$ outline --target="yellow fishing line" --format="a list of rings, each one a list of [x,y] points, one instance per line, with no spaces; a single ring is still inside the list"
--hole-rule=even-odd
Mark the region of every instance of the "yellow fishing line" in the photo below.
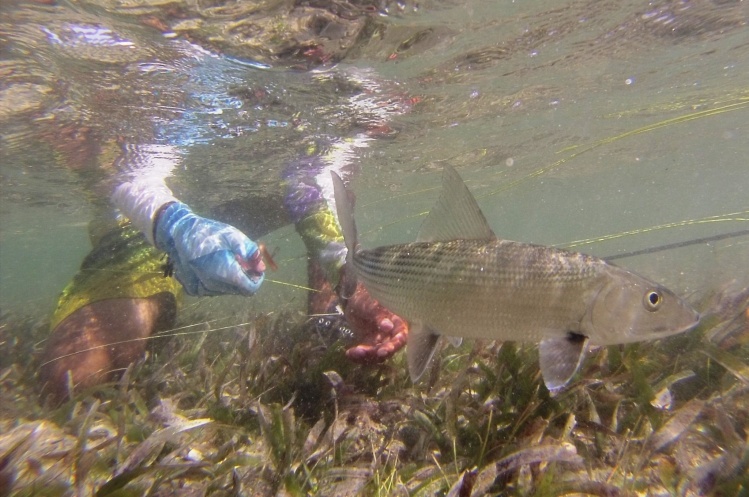
[[[703,118],[749,108],[749,96],[742,94],[734,102],[728,103],[715,108],[702,110],[688,114],[667,119],[616,135],[604,138],[581,148],[584,145],[572,145],[561,149],[555,153],[560,154],[578,149],[578,150],[546,166],[539,168],[524,176],[514,181],[506,183],[500,187],[489,192],[476,196],[476,198],[483,198],[507,191],[526,181],[540,176],[574,159],[587,152],[622,139],[660,129],[665,127],[684,123]],[[724,214],[699,219],[685,220],[612,234],[594,238],[574,241],[563,245],[570,248],[637,234],[645,233],[664,229],[709,223],[735,221],[747,221],[741,217],[732,217],[746,214],[748,211],[736,213]],[[366,236],[412,219],[424,216],[429,212],[422,212],[407,216],[361,233]],[[368,205],[403,197],[425,193],[437,188],[427,188],[395,195],[372,202]]]
[[[374,200],[362,205],[362,209],[379,203],[392,201],[392,200],[421,194],[439,190],[439,187],[430,187],[427,188],[405,192],[392,195],[388,196],[389,197]]]
[[[40,368],[47,365],[65,358],[91,351],[123,344],[151,340],[181,336],[185,336],[199,334],[205,334],[218,331],[228,330],[249,324],[253,324],[253,322],[246,322],[205,330],[187,331],[175,333],[164,332],[146,337],[141,337],[104,344],[79,350],[56,357],[40,364]],[[203,322],[175,329],[182,329],[205,324],[207,322]]]
[[[599,140],[553,163],[535,170],[525,176],[501,186],[501,187],[476,197],[481,198],[507,191],[526,181],[537,177],[587,152],[622,139],[673,125],[744,109],[749,107],[749,97],[740,97],[739,101],[712,109],[700,111],[664,120],[616,135]],[[579,148],[582,145],[572,145],[559,150],[557,154],[562,153]]]
[[[642,234],[672,228],[704,224],[724,222],[745,222],[749,221],[749,211],[739,212],[719,215],[696,219],[685,220],[632,230],[586,239],[577,240],[567,243],[552,245],[555,246],[562,246],[570,248],[602,242],[627,236]]]
[[[741,97],[740,101],[712,109],[708,109],[668,119],[619,134],[612,137],[608,137],[595,142],[577,154],[590,150],[604,144],[607,144],[626,137],[650,131],[675,124],[678,124],[705,117],[716,115],[741,109],[749,105],[749,97]],[[571,145],[560,150],[556,153],[562,153],[579,147],[581,145]]]
[[[287,286],[302,290],[316,292],[320,292],[321,290],[316,289],[304,286],[286,282],[271,279],[266,277],[264,281],[285,286]]]
[[[387,223],[381,224],[375,228],[365,231],[361,232],[360,235],[361,236],[373,234],[377,232],[383,231],[385,229],[407,221],[411,219],[415,219],[427,215],[429,211],[426,211],[406,216],[397,219],[393,221]]]

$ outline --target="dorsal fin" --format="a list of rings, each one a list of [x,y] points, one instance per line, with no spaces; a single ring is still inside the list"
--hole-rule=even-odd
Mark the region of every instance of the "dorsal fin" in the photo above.
[[[461,239],[480,239],[484,240],[497,238],[488,224],[476,201],[455,169],[450,166],[445,166],[442,181],[442,191],[438,200],[424,221],[417,237],[418,242],[445,241]]]

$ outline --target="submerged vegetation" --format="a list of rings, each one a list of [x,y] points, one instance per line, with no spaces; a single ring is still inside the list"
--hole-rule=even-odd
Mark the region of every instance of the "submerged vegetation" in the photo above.
[[[568,387],[552,398],[542,383],[536,346],[482,341],[442,349],[418,385],[410,382],[403,352],[385,364],[362,367],[344,360],[345,345],[315,331],[304,314],[292,312],[227,317],[180,315],[181,327],[153,339],[146,358],[128,368],[116,382],[78,393],[61,407],[42,403],[36,376],[49,322],[0,314],[0,496],[354,496],[447,496],[672,495],[749,496],[749,289],[737,288],[704,301],[702,325],[695,330],[665,340],[594,349]],[[68,2],[87,19],[117,13],[102,22],[135,35],[136,22],[243,59],[304,69],[343,59],[417,63],[403,72],[415,74],[428,124],[411,115],[413,133],[397,144],[406,151],[388,159],[394,172],[408,161],[438,167],[446,154],[450,163],[506,164],[507,170],[527,172],[519,180],[511,177],[486,195],[498,194],[613,143],[612,162],[631,165],[641,149],[655,160],[642,160],[648,174],[663,164],[663,185],[675,180],[672,163],[698,149],[693,162],[677,174],[700,184],[715,175],[725,185],[746,173],[735,165],[722,174],[713,164],[737,164],[745,118],[651,138],[669,145],[649,152],[649,141],[625,154],[624,139],[749,109],[744,53],[745,2],[652,2],[645,5],[585,2],[546,8],[540,13],[502,9],[502,16],[460,27],[446,7],[469,11],[476,6],[455,2],[437,2],[440,24],[371,15],[381,5],[404,11],[408,2],[268,2],[265,9],[252,2],[147,2]],[[140,129],[119,114],[75,102],[89,82],[70,77],[67,71],[99,63],[116,75],[107,49],[56,58],[40,47],[3,35],[23,60],[8,66],[5,100],[6,141],[15,152],[13,145],[27,135],[71,135],[75,140],[54,154],[73,157],[99,128]],[[285,127],[292,138],[258,132],[259,148],[251,141],[225,155],[241,155],[242,147],[255,153],[258,186],[279,161],[275,154],[305,129],[361,127],[361,116],[323,105],[326,110],[308,123]],[[60,25],[66,2],[37,1],[39,13],[5,8],[4,33],[45,36],[35,25]],[[10,200],[28,196],[21,205],[55,205],[71,192],[52,181],[52,188],[15,190],[16,172],[31,177],[41,172],[23,161],[4,184]],[[298,103],[285,95],[287,84],[271,78],[275,90],[268,93],[268,109],[297,118],[316,102],[314,87],[304,88]],[[717,202],[699,217],[674,223],[665,218],[637,232],[746,219],[747,211],[712,217],[713,212],[733,212]],[[551,163],[527,171],[514,159],[530,149],[555,149],[564,144]],[[253,105],[265,97],[262,83],[252,88],[231,89]],[[98,102],[128,81],[119,78],[91,93]],[[230,174],[248,174],[243,156],[241,169],[223,168],[226,188],[241,190]],[[92,125],[85,128],[37,128],[59,120]],[[714,193],[734,195],[743,211],[746,195],[715,185]],[[635,233],[629,232],[568,244],[575,247]],[[674,189],[685,199],[710,189]],[[153,109],[126,101],[129,114]],[[227,193],[220,189],[204,195],[206,204]],[[600,156],[578,166],[592,168],[610,157]],[[335,79],[328,85],[338,93],[344,83]],[[735,40],[723,46],[712,42],[724,36]],[[145,47],[158,37],[144,31]],[[534,130],[508,137],[514,127]],[[459,29],[472,30],[476,37],[462,38]],[[491,136],[475,133],[479,127],[493,129]],[[71,87],[72,101],[57,97]],[[551,108],[559,117],[537,113]],[[415,1],[413,11],[430,6]],[[661,205],[678,199],[668,194]]]
[[[215,332],[212,321],[201,320],[199,333],[179,334],[156,340],[146,359],[127,370],[119,382],[76,394],[74,399],[56,409],[40,404],[34,374],[38,366],[35,353],[46,334],[46,324],[4,315],[0,335],[0,495],[95,495],[99,496],[160,495],[537,495],[746,495],[749,490],[749,290],[716,296],[700,329],[661,341],[594,350],[571,385],[556,397],[550,397],[539,375],[536,347],[474,341],[459,348],[445,347],[422,383],[411,385],[402,354],[384,365],[359,367],[344,361],[343,345],[323,337],[298,313],[257,316],[242,325]]]

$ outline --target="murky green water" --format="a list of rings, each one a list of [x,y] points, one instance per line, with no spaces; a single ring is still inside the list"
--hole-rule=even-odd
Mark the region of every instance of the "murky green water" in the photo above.
[[[361,158],[362,179],[377,186],[362,194],[361,223],[371,229],[387,225],[367,242],[408,241],[417,223],[398,220],[427,210],[435,192],[419,192],[424,185],[436,186],[441,163],[451,163],[465,172],[497,232],[508,238],[553,245],[674,223],[687,225],[580,246],[595,255],[612,255],[670,243],[746,229],[746,214],[747,98],[746,10],[736,3],[569,3],[551,8],[539,2],[432,2],[419,6],[391,7],[392,15],[369,20],[378,32],[344,57],[347,64],[369,69],[399,84],[399,91],[422,99],[413,112],[396,118],[397,138],[377,142]],[[6,6],[3,110],[2,307],[35,312],[52,305],[58,289],[77,268],[77,260],[86,253],[85,226],[91,215],[87,208],[85,179],[66,169],[42,137],[45,121],[56,120],[97,131],[101,140],[138,134],[155,119],[175,118],[167,111],[150,112],[153,101],[164,107],[181,99],[185,77],[154,77],[152,82],[136,79],[134,64],[181,63],[173,42],[138,22],[137,7],[99,10],[95,4],[44,6],[20,3]],[[310,91],[306,75],[280,69],[268,71],[211,62],[203,76],[215,86],[262,88],[276,97],[276,109],[251,109],[236,120],[246,131],[240,136],[193,148],[194,163],[177,180],[186,187],[179,194],[192,206],[216,205],[223,199],[252,195],[258,177],[272,189],[280,166],[294,153],[287,148],[317,133],[346,136],[353,111],[336,122],[336,100],[323,85]],[[628,260],[626,264],[687,292],[704,291],[740,274],[748,253],[746,236]],[[54,39],[75,23],[108,27],[122,39],[117,47],[65,46]],[[306,131],[269,127],[267,121],[289,122],[296,114],[309,121]],[[722,221],[707,224],[683,223],[714,216]],[[210,176],[209,188],[190,188]]]
[[[653,2],[432,1],[386,5],[324,3],[326,17],[309,17],[309,8],[282,1],[259,6],[271,17],[257,43],[252,43],[252,8],[240,5],[182,6],[152,2],[25,2],[13,0],[0,5],[0,189],[0,311],[42,319],[52,312],[58,294],[89,250],[88,223],[100,216],[102,196],[96,186],[106,172],[117,142],[155,134],[189,142],[190,155],[171,183],[180,199],[204,213],[238,202],[260,210],[276,207],[280,171],[316,138],[353,136],[375,111],[351,106],[344,75],[369,70],[400,98],[418,100],[408,112],[393,116],[388,125],[398,133],[371,142],[357,160],[357,218],[365,246],[411,241],[436,196],[443,164],[458,167],[499,237],[570,248],[605,257],[660,282],[698,304],[713,294],[749,286],[749,9],[741,1]],[[234,297],[197,300],[192,307],[204,316],[242,315],[251,310],[304,309],[306,292],[268,281],[251,301]],[[273,280],[306,285],[305,251],[292,226],[262,237],[277,252],[281,268]],[[289,42],[282,28],[286,18],[296,26],[299,46],[318,37],[339,62],[335,67],[298,52],[279,56]],[[221,49],[242,61],[192,57],[182,44],[188,39],[217,54]],[[107,42],[78,43],[74,26],[96,27]],[[228,109],[220,116],[205,111],[185,118],[183,109],[221,107]],[[341,20],[317,34],[312,19]],[[182,129],[169,129],[181,115]],[[244,102],[232,109],[231,98]]]

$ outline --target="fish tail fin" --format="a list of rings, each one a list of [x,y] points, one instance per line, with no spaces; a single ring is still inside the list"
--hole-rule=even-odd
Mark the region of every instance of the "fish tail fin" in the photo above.
[[[341,298],[348,298],[352,296],[355,290],[357,282],[353,264],[353,258],[358,246],[357,234],[357,230],[354,218],[354,203],[353,196],[346,188],[340,176],[335,172],[331,171],[337,215],[347,249],[345,266],[340,284]]]

